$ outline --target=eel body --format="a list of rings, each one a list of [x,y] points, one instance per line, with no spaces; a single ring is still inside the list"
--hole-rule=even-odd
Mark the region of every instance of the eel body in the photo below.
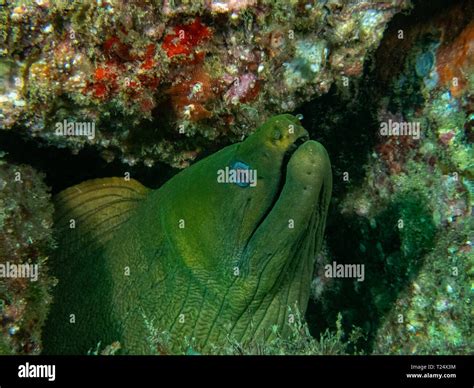
[[[277,332],[284,336],[288,333],[288,307],[297,304],[302,314],[306,310],[316,256],[321,245],[332,185],[331,167],[327,153],[322,145],[312,140],[296,118],[290,115],[280,115],[270,119],[242,142],[231,145],[200,161],[173,177],[158,190],[149,190],[133,179],[107,178],[87,181],[62,191],[56,198],[56,228],[59,248],[50,262],[59,284],[55,287],[53,304],[44,331],[44,352],[48,354],[85,354],[99,343],[106,345],[119,340],[123,354],[155,354],[153,336],[165,333],[171,338],[166,353],[178,352],[184,341],[192,342],[196,351],[205,353],[232,340],[244,344],[257,340],[269,340]]]

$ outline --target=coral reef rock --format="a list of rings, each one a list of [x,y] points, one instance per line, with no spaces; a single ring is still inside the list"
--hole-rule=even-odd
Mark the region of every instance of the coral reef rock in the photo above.
[[[9,164],[4,161],[0,157],[0,354],[39,354],[41,350],[41,330],[51,303],[50,290],[56,281],[48,274],[47,259],[54,246],[52,235],[52,218],[53,210],[48,189],[43,182],[43,176],[30,166]]]
[[[277,113],[291,111],[303,102],[326,93],[334,82],[359,77],[362,73],[365,58],[378,46],[388,22],[395,14],[411,7],[408,0],[380,2],[354,0],[348,1],[203,1],[190,2],[91,1],[36,1],[11,1],[0,9],[0,75],[2,82],[0,93],[0,128],[42,138],[46,144],[78,151],[86,145],[93,145],[109,160],[117,157],[131,165],[140,162],[150,165],[157,161],[164,161],[176,167],[185,167],[203,150],[237,141],[251,132],[256,124]]]

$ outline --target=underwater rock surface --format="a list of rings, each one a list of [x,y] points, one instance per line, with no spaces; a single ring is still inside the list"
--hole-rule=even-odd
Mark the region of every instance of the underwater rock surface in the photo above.
[[[294,110],[303,102],[326,93],[334,83],[341,83],[361,76],[365,59],[378,45],[388,22],[396,13],[409,8],[409,1],[374,2],[354,0],[345,2],[334,1],[300,2],[276,1],[195,1],[191,3],[119,1],[11,1],[0,9],[0,75],[3,85],[0,91],[0,129],[20,132],[26,136],[43,138],[47,145],[66,147],[76,152],[87,144],[94,145],[107,161],[117,157],[131,165],[139,162],[149,166],[162,160],[176,167],[185,167],[204,150],[232,143],[251,133],[261,122],[273,115]]]
[[[43,182],[43,175],[29,166],[8,164],[4,159],[3,152],[0,158],[0,320],[0,354],[39,354],[41,350],[41,330],[51,303],[50,291],[55,282],[48,272],[47,261],[54,248],[52,233],[53,206],[50,200],[49,190]]]
[[[319,316],[327,317],[327,325],[341,312],[345,331],[353,325],[361,327],[366,338],[365,352],[382,354],[468,354],[473,352],[472,327],[473,266],[474,262],[472,222],[473,196],[473,99],[474,81],[472,23],[474,8],[473,2],[460,1],[448,7],[438,7],[431,11],[420,6],[411,17],[395,19],[387,31],[381,45],[376,53],[374,71],[358,97],[372,102],[372,108],[366,112],[368,122],[344,123],[342,112],[327,110],[328,136],[321,138],[330,153],[346,152],[339,157],[332,157],[335,180],[334,207],[328,215],[327,243],[319,263],[363,264],[366,269],[364,282],[328,279],[319,270],[313,282],[313,294],[316,304],[314,321]],[[346,140],[331,143],[332,128],[345,125],[352,125],[351,133],[359,153],[347,153],[341,146]],[[373,143],[364,149],[364,139]]]
[[[402,70],[390,81],[393,91],[387,100],[378,107],[381,121],[396,117],[395,121],[411,123],[419,128],[419,139],[414,136],[407,142],[402,135],[397,142],[389,139],[382,141],[378,149],[380,160],[390,172],[383,184],[380,179],[382,174],[372,171],[373,177],[379,181],[372,184],[374,188],[384,185],[389,191],[388,197],[401,195],[405,202],[416,196],[427,212],[416,224],[417,231],[413,230],[408,233],[426,237],[434,226],[437,235],[425,253],[411,258],[412,262],[419,261],[420,268],[397,299],[394,307],[384,318],[376,339],[374,351],[378,353],[413,354],[471,354],[474,350],[472,339],[472,303],[474,274],[473,229],[473,198],[474,161],[473,157],[474,45],[474,4],[470,2],[458,2],[432,18],[407,29],[407,35],[403,46],[404,54],[391,48],[391,55],[399,55]],[[381,56],[388,47],[380,48]]]

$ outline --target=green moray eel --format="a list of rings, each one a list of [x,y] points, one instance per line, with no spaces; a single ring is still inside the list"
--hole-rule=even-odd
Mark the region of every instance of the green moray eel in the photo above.
[[[50,261],[59,283],[55,288],[53,305],[44,330],[44,354],[85,354],[100,343],[104,345],[119,341],[124,354],[176,353],[187,337],[194,340],[193,350],[204,353],[217,348],[231,339],[245,345],[257,341],[267,341],[278,332],[284,337],[289,332],[288,307],[296,304],[304,315],[307,306],[316,256],[321,245],[332,186],[331,166],[326,150],[316,141],[308,140],[308,133],[292,115],[280,115],[270,119],[245,140],[227,147],[180,172],[157,190],[149,190],[133,179],[107,178],[88,181],[61,192],[56,199],[56,227],[58,235],[58,254]],[[223,171],[246,171],[256,171],[256,181],[232,182],[218,179]],[[165,332],[171,339],[167,349],[153,349],[152,335]]]

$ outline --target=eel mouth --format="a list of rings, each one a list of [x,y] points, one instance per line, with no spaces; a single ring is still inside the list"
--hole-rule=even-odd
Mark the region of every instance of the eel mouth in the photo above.
[[[309,140],[309,134],[303,134],[294,141],[288,148],[285,152],[282,163],[280,169],[280,177],[279,182],[274,200],[270,208],[273,208],[274,202],[276,202],[275,198],[278,199],[285,184],[286,183],[287,167],[290,160],[293,155],[299,147]]]
[[[294,141],[288,148],[285,152],[283,161],[282,166],[287,164],[289,160],[298,147],[302,145],[304,143],[309,140],[309,135],[307,134],[303,134]]]
[[[291,158],[298,148],[302,145],[309,140],[309,135],[306,133],[297,138],[288,148],[285,153],[280,167],[280,176],[278,185],[273,198],[272,202],[267,211],[262,218],[262,222],[266,218],[273,208],[280,197],[284,187],[286,183],[287,171],[288,164]]]
[[[249,237],[248,242],[250,242],[253,236],[271,212],[275,206],[277,202],[280,197],[284,187],[286,183],[287,167],[290,160],[293,155],[299,147],[309,140],[309,135],[306,133],[297,138],[287,149],[284,154],[282,162],[280,168],[280,175],[278,185],[276,189],[273,197],[271,203],[266,210],[262,215],[259,220],[256,224],[250,236]]]

